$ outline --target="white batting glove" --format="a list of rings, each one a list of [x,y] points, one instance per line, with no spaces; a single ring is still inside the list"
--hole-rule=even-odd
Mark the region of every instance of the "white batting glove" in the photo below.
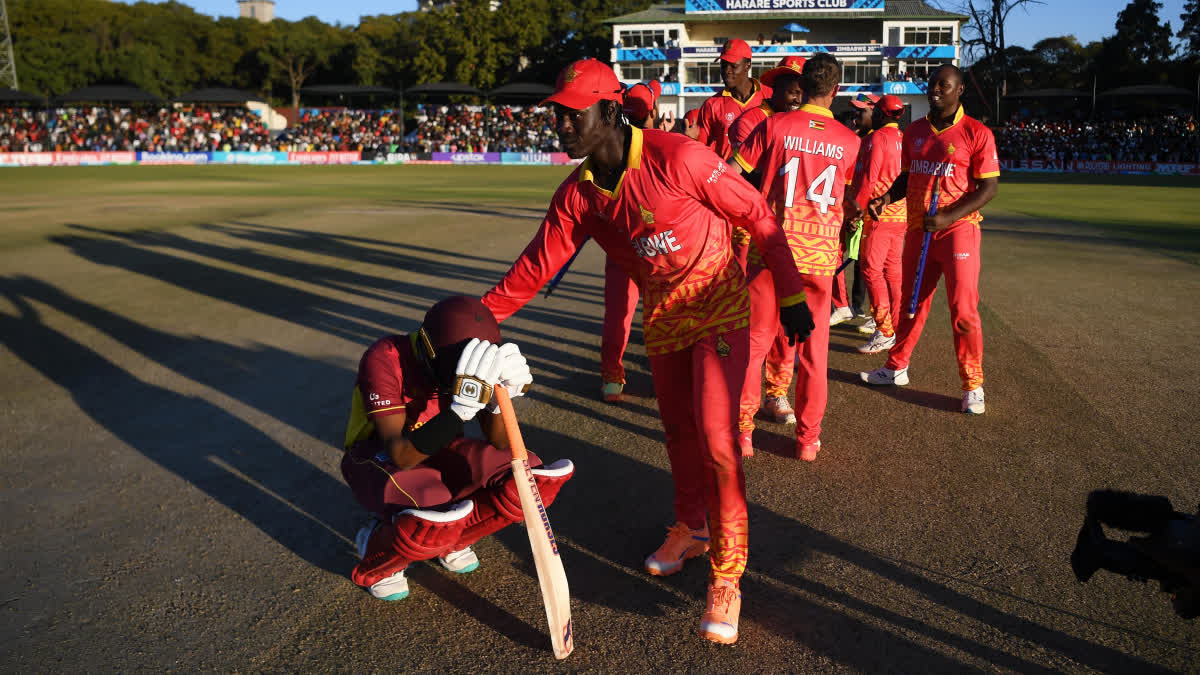
[[[456,378],[451,390],[452,398],[450,409],[465,422],[471,420],[491,399],[493,386],[499,382],[501,360],[497,358],[499,353],[499,346],[474,338],[465,347],[456,366]]]
[[[505,343],[499,347],[499,359],[501,363],[499,385],[504,386],[511,399],[522,396],[532,383],[533,379],[527,362],[524,356],[520,353],[519,348],[515,343]],[[494,401],[488,405],[488,409],[495,414],[499,414],[499,405]]]

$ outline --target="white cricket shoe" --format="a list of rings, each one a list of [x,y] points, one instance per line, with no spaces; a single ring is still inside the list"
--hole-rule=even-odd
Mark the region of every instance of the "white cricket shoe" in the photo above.
[[[857,351],[864,354],[872,354],[881,352],[890,349],[895,345],[896,339],[895,335],[889,336],[884,336],[880,331],[875,331],[871,339],[866,343],[857,347]]]
[[[469,546],[461,550],[448,553],[444,556],[438,557],[438,561],[443,568],[449,571],[460,574],[465,574],[475,571],[479,566],[479,561],[477,556]]]
[[[985,404],[984,391],[982,387],[977,388],[963,393],[961,409],[963,413],[976,414],[983,414],[985,411]]]
[[[870,318],[858,327],[858,332],[867,335],[871,335],[875,333],[877,329],[877,325],[874,318]]]
[[[386,601],[397,601],[405,599],[409,594],[408,582],[405,576],[405,569],[375,583],[368,588],[369,593],[374,597]],[[365,557],[368,544],[371,534],[380,521],[373,520],[358,531],[356,537],[356,547],[360,557]]]
[[[854,318],[854,312],[847,306],[845,307],[837,307],[832,311],[830,319],[830,326],[838,325]]]
[[[864,383],[877,386],[892,385],[903,386],[909,384],[909,378],[907,373],[908,367],[897,370],[892,370],[885,367],[880,368],[869,372],[860,372],[860,377]]]

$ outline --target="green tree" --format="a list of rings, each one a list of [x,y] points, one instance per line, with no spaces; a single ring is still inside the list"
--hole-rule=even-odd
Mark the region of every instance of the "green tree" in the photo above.
[[[307,80],[321,68],[326,66],[347,40],[340,29],[324,23],[314,17],[308,17],[296,22],[290,22],[280,19],[271,22],[272,36],[258,51],[259,57],[268,67],[271,80],[290,90],[293,108],[299,108],[299,91]]]
[[[1176,36],[1184,41],[1181,50],[1181,57],[1194,61],[1200,61],[1200,0],[1187,0],[1183,8],[1183,12],[1180,16],[1182,25]]]
[[[1140,64],[1160,64],[1169,59],[1173,51],[1170,41],[1172,34],[1169,24],[1160,21],[1158,14],[1162,7],[1162,3],[1155,0],[1132,0],[1119,14],[1115,25],[1116,33],[1112,38],[1114,47],[1125,50],[1127,57]]]
[[[1031,75],[1036,83],[1033,88],[1079,88],[1083,86],[1087,77],[1085,72],[1087,61],[1085,49],[1074,35],[1043,38],[1032,47],[1036,57],[1035,71]]]

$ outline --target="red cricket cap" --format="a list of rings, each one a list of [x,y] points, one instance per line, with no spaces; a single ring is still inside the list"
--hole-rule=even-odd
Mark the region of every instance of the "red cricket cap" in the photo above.
[[[586,108],[601,100],[622,101],[622,86],[611,67],[604,63],[594,59],[582,59],[569,65],[559,74],[555,86],[555,93],[539,104],[556,103],[570,109],[577,110]]]
[[[742,59],[748,59],[752,58],[752,52],[750,46],[744,40],[738,39],[733,39],[725,42],[721,54],[717,60],[722,60],[733,63],[736,63]]]
[[[657,98],[652,87],[648,84],[637,83],[631,86],[625,93],[622,109],[633,123],[640,123],[648,117],[653,109]],[[652,80],[650,84],[655,84]]]
[[[900,98],[894,95],[888,95],[881,96],[876,104],[883,112],[887,117],[898,117],[902,115],[904,108],[904,104]]]
[[[774,86],[774,82],[777,77],[783,74],[792,73],[799,75],[802,71],[806,62],[804,57],[793,55],[789,55],[780,60],[776,67],[763,73],[759,78],[763,85]]]
[[[646,86],[650,89],[653,94],[655,100],[661,96],[662,91],[662,87],[660,82],[656,79],[653,79],[646,83]]]
[[[864,92],[860,92],[854,99],[850,101],[851,105],[859,109],[872,108],[880,99],[880,97],[874,94]]]

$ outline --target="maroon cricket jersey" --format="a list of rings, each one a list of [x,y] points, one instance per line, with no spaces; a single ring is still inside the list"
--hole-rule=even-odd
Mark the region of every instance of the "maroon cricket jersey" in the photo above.
[[[351,413],[345,436],[345,448],[349,449],[356,442],[368,439],[375,435],[375,419],[402,413],[406,415],[405,430],[410,431],[422,425],[440,412],[439,393],[431,373],[416,355],[410,335],[393,335],[378,340],[367,349],[360,361],[353,397]]]

